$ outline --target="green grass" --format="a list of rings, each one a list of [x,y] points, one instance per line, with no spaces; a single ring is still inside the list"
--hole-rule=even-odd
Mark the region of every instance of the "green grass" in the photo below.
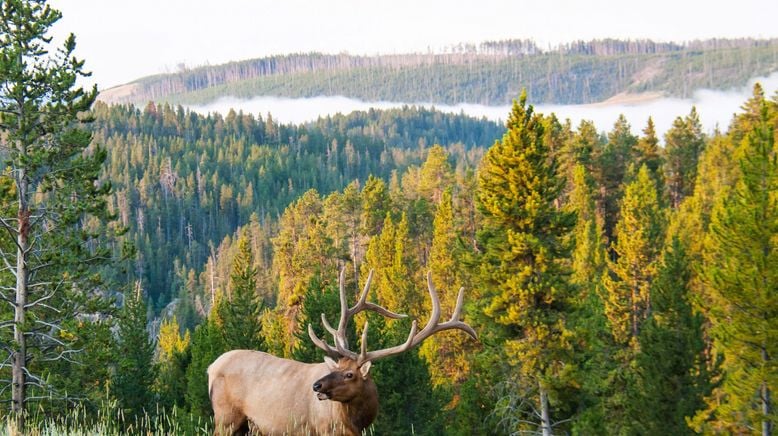
[[[96,415],[90,414],[82,407],[74,408],[66,414],[53,417],[44,416],[39,413],[33,413],[29,416],[23,433],[19,432],[13,420],[8,417],[4,418],[4,423],[0,429],[0,435],[58,436],[63,435],[83,436],[144,435],[210,435],[213,431],[213,425],[212,418],[204,418],[191,415],[175,409],[169,412],[163,411],[151,415],[145,414],[139,417],[128,417],[120,410],[107,405],[101,408]]]

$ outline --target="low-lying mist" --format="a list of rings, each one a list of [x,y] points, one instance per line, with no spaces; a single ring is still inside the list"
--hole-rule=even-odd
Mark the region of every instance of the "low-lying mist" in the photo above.
[[[583,119],[593,121],[600,131],[609,131],[620,114],[624,114],[630,123],[634,134],[638,134],[645,126],[649,115],[653,118],[660,139],[670,127],[675,117],[688,115],[693,105],[697,108],[704,130],[709,134],[715,129],[726,130],[734,114],[740,111],[740,106],[751,96],[754,83],[759,82],[763,86],[766,96],[772,97],[778,89],[778,71],[769,76],[752,79],[745,87],[725,91],[711,90],[696,90],[690,99],[670,98],[657,98],[627,103],[602,103],[586,105],[535,105],[536,111],[546,114],[554,112],[560,120],[570,119],[575,127]],[[505,120],[510,110],[510,106],[488,106],[473,104],[441,105],[419,102],[368,102],[337,96],[293,99],[276,97],[261,97],[245,100],[232,97],[225,97],[204,106],[190,106],[191,109],[201,113],[218,112],[225,114],[231,109],[266,116],[269,112],[275,120],[286,123],[302,123],[315,120],[319,117],[340,113],[347,114],[353,111],[364,111],[371,108],[388,109],[411,105],[433,107],[440,111],[466,114],[477,117],[484,117],[496,121]]]

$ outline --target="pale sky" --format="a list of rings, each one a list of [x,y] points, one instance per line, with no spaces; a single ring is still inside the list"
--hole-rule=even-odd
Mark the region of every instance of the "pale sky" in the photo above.
[[[470,1],[448,0],[232,0],[212,1],[188,0],[50,0],[51,5],[63,12],[64,18],[55,26],[54,35],[76,33],[78,56],[83,59],[101,89],[129,82],[143,76],[174,71],[181,62],[191,67],[279,54],[316,51],[328,53],[374,54],[436,51],[460,43],[478,43],[488,40],[532,38],[542,47],[582,39],[608,38],[651,39],[658,41],[680,41],[717,37],[778,37],[778,0],[643,0],[486,0]]]

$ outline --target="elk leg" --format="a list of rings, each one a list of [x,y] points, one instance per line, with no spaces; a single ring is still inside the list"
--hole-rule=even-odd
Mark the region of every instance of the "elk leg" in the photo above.
[[[249,435],[249,427],[248,420],[245,414],[241,411],[235,408],[226,396],[226,392],[223,388],[223,377],[217,377],[211,385],[210,397],[214,414],[214,421],[215,427],[214,432],[214,436],[242,435]]]

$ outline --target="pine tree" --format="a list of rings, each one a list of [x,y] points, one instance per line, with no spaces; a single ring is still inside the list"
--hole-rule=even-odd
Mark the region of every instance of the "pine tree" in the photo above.
[[[595,290],[596,284],[600,281],[605,263],[606,256],[602,239],[602,219],[597,214],[592,183],[584,166],[579,164],[574,167],[573,174],[573,188],[569,196],[568,209],[576,213],[577,219],[574,232],[575,242],[572,259],[572,282],[589,291],[583,293],[584,297]]]
[[[435,204],[440,203],[444,191],[453,183],[453,172],[450,164],[448,161],[448,156],[444,148],[439,145],[435,145],[429,149],[427,157],[420,170],[419,193],[425,198]]]
[[[328,320],[338,320],[340,315],[340,306],[339,291],[336,283],[324,283],[319,276],[315,276],[309,283],[302,309],[299,316],[298,323],[301,327],[296,334],[297,340],[292,355],[293,360],[309,363],[318,363],[323,361],[324,355],[323,351],[312,343],[308,334],[307,326],[310,324],[319,338],[327,337],[328,333],[321,322],[321,314],[325,315]],[[350,343],[357,343],[354,339],[353,325],[348,325],[347,334]]]
[[[574,214],[562,211],[554,207],[565,184],[557,175],[556,163],[549,155],[549,147],[545,144],[542,119],[526,101],[526,93],[522,93],[520,99],[514,103],[507,122],[507,133],[486,152],[479,175],[478,207],[483,215],[483,228],[479,234],[479,243],[484,253],[483,259],[484,281],[491,291],[491,300],[486,314],[509,333],[504,344],[512,365],[516,366],[534,393],[531,398],[541,415],[540,428],[544,435],[551,434],[553,422],[550,399],[557,387],[566,383],[564,376],[571,361],[571,333],[567,325],[567,317],[570,312],[573,289],[567,280],[569,273],[562,262],[569,257],[569,248],[565,242],[574,223]]]
[[[613,335],[617,342],[635,348],[641,324],[649,314],[651,306],[650,295],[650,286],[656,274],[660,247],[663,240],[664,225],[655,183],[645,165],[640,170],[635,180],[627,185],[621,208],[621,218],[617,224],[615,232],[618,239],[612,248],[616,255],[616,260],[609,262],[610,273],[604,277],[604,284],[607,294],[605,307]]]
[[[223,353],[227,351],[221,331],[220,321],[217,315],[223,300],[219,298],[215,307],[205,322],[196,327],[192,336],[191,351],[191,362],[186,370],[186,404],[192,414],[199,416],[209,416],[212,412],[208,390],[207,368],[212,363]]]
[[[228,349],[240,349],[263,350],[261,331],[261,317],[263,306],[256,291],[256,280],[257,272],[254,266],[254,260],[248,237],[245,233],[237,240],[238,252],[233,259],[230,281],[231,291],[220,308],[220,318],[222,322],[222,332],[224,343]]]
[[[112,385],[112,391],[119,404],[128,416],[141,416],[145,413],[154,413],[154,399],[153,386],[156,375],[156,367],[153,363],[154,351],[154,346],[148,335],[147,326],[147,308],[140,283],[137,283],[135,289],[125,295],[124,304],[119,318],[115,356],[117,362]]]
[[[600,194],[598,198],[598,206],[604,219],[604,231],[609,241],[613,241],[613,233],[615,225],[619,218],[619,202],[623,194],[623,187],[629,167],[634,155],[634,148],[637,143],[637,138],[631,132],[631,127],[622,113],[614,124],[613,128],[608,134],[608,142],[596,152],[596,165],[592,175],[600,189]]]
[[[704,149],[706,141],[696,109],[693,107],[689,115],[683,118],[679,117],[675,119],[671,128],[665,135],[665,148],[666,160],[664,170],[667,182],[667,188],[670,204],[673,208],[677,208],[683,199],[692,194],[694,188],[698,163],[700,155]]]
[[[457,258],[458,247],[452,201],[451,190],[447,189],[443,193],[434,220],[432,245],[430,251],[428,268],[438,291],[442,309],[442,319],[449,319],[456,304],[457,291],[464,285],[460,265]],[[429,338],[420,346],[420,353],[428,363],[433,386],[448,386],[457,385],[464,381],[469,371],[469,361],[466,355],[467,346],[473,342],[462,334],[439,334]]]
[[[703,398],[709,391],[709,376],[704,355],[706,350],[702,329],[703,318],[692,310],[690,286],[691,274],[690,260],[677,237],[673,237],[671,244],[665,252],[656,278],[651,287],[652,310],[639,335],[640,351],[636,358],[640,398],[639,402],[643,407],[635,416],[642,434],[691,434],[692,430],[685,421],[703,407]]]
[[[616,242],[611,245],[617,260],[607,262],[608,268],[603,277],[603,295],[604,311],[611,334],[612,347],[606,362],[608,372],[602,399],[606,419],[605,428],[608,433],[632,434],[640,432],[635,415],[639,413],[640,395],[637,376],[634,370],[636,356],[640,348],[638,339],[643,324],[651,311],[651,300],[650,287],[656,275],[660,249],[663,239],[664,224],[655,184],[647,166],[643,165],[636,178],[626,186],[619,219],[615,229]]]
[[[762,100],[759,120],[754,122],[735,153],[740,157],[740,177],[734,189],[717,203],[713,212],[704,254],[703,278],[706,286],[705,294],[715,351],[723,355],[721,384],[709,401],[709,408],[698,416],[696,422],[700,428],[737,432],[760,427],[763,435],[771,435],[778,416],[771,397],[778,386],[778,372],[775,358],[778,348],[778,253],[776,246],[778,239],[778,162],[775,149],[774,122],[768,103]]]
[[[181,408],[185,406],[185,399],[187,388],[186,369],[191,359],[191,338],[188,329],[182,337],[177,319],[174,317],[170,320],[163,320],[160,326],[157,343],[158,347],[157,352],[158,372],[155,384],[155,390],[158,395],[161,407],[169,410],[174,407]]]
[[[92,275],[94,265],[110,258],[101,246],[98,236],[83,225],[90,214],[100,224],[110,218],[105,200],[111,185],[97,181],[106,153],[97,146],[86,152],[92,137],[82,126],[91,119],[87,114],[96,96],[96,87],[87,92],[76,86],[77,79],[88,75],[83,69],[84,63],[74,57],[75,37],[71,34],[53,55],[48,31],[61,17],[61,13],[49,7],[44,1],[10,0],[0,3],[0,136],[3,146],[4,169],[0,178],[10,182],[0,207],[1,247],[10,242],[10,249],[0,252],[4,267],[0,279],[4,284],[0,296],[14,307],[13,322],[2,323],[0,342],[8,345],[10,374],[2,373],[3,384],[10,387],[12,411],[21,430],[24,426],[23,415],[30,397],[43,398],[68,397],[45,379],[46,363],[53,359],[78,359],[68,335],[62,335],[63,323],[81,313],[102,310],[93,305],[92,289],[86,278]]]
[[[663,175],[661,171],[664,161],[661,150],[659,146],[659,140],[656,134],[655,126],[652,117],[649,117],[646,126],[643,130],[643,136],[639,138],[635,148],[636,157],[634,163],[634,168],[637,170],[645,164],[657,183],[657,189],[659,193],[663,192]]]

